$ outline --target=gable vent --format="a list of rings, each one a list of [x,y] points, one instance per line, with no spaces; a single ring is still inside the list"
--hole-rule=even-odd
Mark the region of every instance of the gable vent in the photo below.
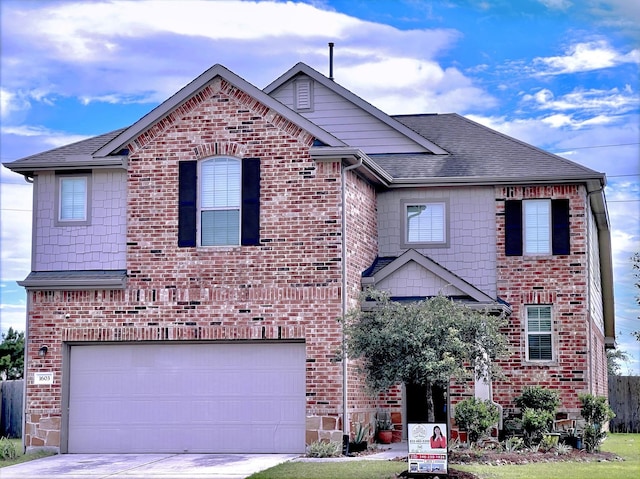
[[[294,82],[294,90],[295,110],[299,111],[303,110],[308,111],[312,110],[313,106],[313,84],[311,79],[307,78],[303,79],[299,79]]]

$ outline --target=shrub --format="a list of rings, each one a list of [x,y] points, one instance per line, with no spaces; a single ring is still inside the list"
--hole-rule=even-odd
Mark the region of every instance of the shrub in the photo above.
[[[554,419],[557,408],[560,405],[559,392],[538,386],[532,386],[523,388],[522,394],[514,399],[515,404],[524,412],[525,409],[536,409],[550,412]]]
[[[476,443],[481,436],[486,435],[491,426],[497,423],[500,417],[498,407],[489,400],[486,401],[474,398],[468,398],[458,403],[455,407],[455,420],[459,427],[467,431],[470,443]]]
[[[0,459],[5,460],[11,460],[16,458],[18,454],[15,446],[13,442],[11,442],[7,437],[2,437],[0,440]]]
[[[504,441],[503,447],[506,452],[514,452],[520,450],[524,447],[524,442],[522,438],[518,437],[510,437]]]
[[[579,397],[582,405],[581,414],[585,420],[586,424],[583,434],[583,440],[586,451],[590,453],[599,451],[601,445],[608,434],[603,429],[603,424],[615,417],[615,413],[610,408],[606,397],[601,396],[599,397],[589,394],[580,394]]]
[[[543,433],[548,431],[550,425],[553,421],[554,417],[550,411],[539,409],[526,408],[523,412],[522,423],[525,433],[526,441],[528,445],[539,443],[542,438]]]
[[[307,448],[307,457],[319,458],[336,457],[341,455],[342,447],[340,443],[336,442],[329,442],[317,441],[310,444]]]
[[[565,455],[570,454],[573,449],[573,447],[567,444],[560,443],[554,446],[555,452],[559,455]]]

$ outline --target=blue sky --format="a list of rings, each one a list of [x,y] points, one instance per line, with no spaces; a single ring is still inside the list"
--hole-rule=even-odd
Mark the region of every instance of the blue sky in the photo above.
[[[617,341],[633,358],[623,366],[623,373],[640,374],[640,347],[629,333],[640,328],[630,256],[640,249],[640,82],[640,2],[621,0],[397,0],[323,0],[300,2],[174,1],[1,1],[0,6],[0,155],[3,163],[131,124],[212,65],[219,62],[261,89],[300,60],[328,75],[328,42],[335,42],[334,74],[336,81],[389,114],[457,112],[507,134],[608,175],[607,193],[613,242]],[[25,327],[25,294],[15,283],[30,272],[31,187],[19,176],[2,167],[1,180],[1,329]]]

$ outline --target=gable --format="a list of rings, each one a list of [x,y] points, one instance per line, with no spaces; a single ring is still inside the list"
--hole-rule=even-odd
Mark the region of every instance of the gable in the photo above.
[[[373,265],[362,274],[362,286],[387,291],[393,298],[400,299],[405,298],[410,299],[430,297],[441,295],[463,299],[471,305],[476,305],[490,308],[510,313],[510,308],[505,304],[493,298],[444,267],[413,249],[410,249],[397,258],[377,258]]]
[[[273,125],[292,124],[304,131],[321,142],[330,146],[345,146],[345,144],[318,126],[267,95],[259,89],[221,65],[217,64],[212,67],[106,144],[93,155],[97,157],[110,155],[122,149],[141,147],[148,143],[205,101],[215,92],[224,89],[229,96],[253,109],[260,110],[263,116],[269,119]]]
[[[414,261],[409,261],[401,266],[393,273],[381,280],[376,286],[379,290],[389,291],[392,297],[430,297],[439,295],[450,296],[467,296],[464,292],[433,272]]]
[[[352,147],[358,148],[367,154],[396,153],[412,153],[447,154],[443,149],[381,111],[346,89],[304,64],[299,63],[263,90],[268,94]]]

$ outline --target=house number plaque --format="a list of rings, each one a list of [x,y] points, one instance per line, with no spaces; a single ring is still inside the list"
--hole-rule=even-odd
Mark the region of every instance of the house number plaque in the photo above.
[[[53,372],[38,372],[34,373],[34,384],[47,385],[52,385],[54,381],[53,380]]]

